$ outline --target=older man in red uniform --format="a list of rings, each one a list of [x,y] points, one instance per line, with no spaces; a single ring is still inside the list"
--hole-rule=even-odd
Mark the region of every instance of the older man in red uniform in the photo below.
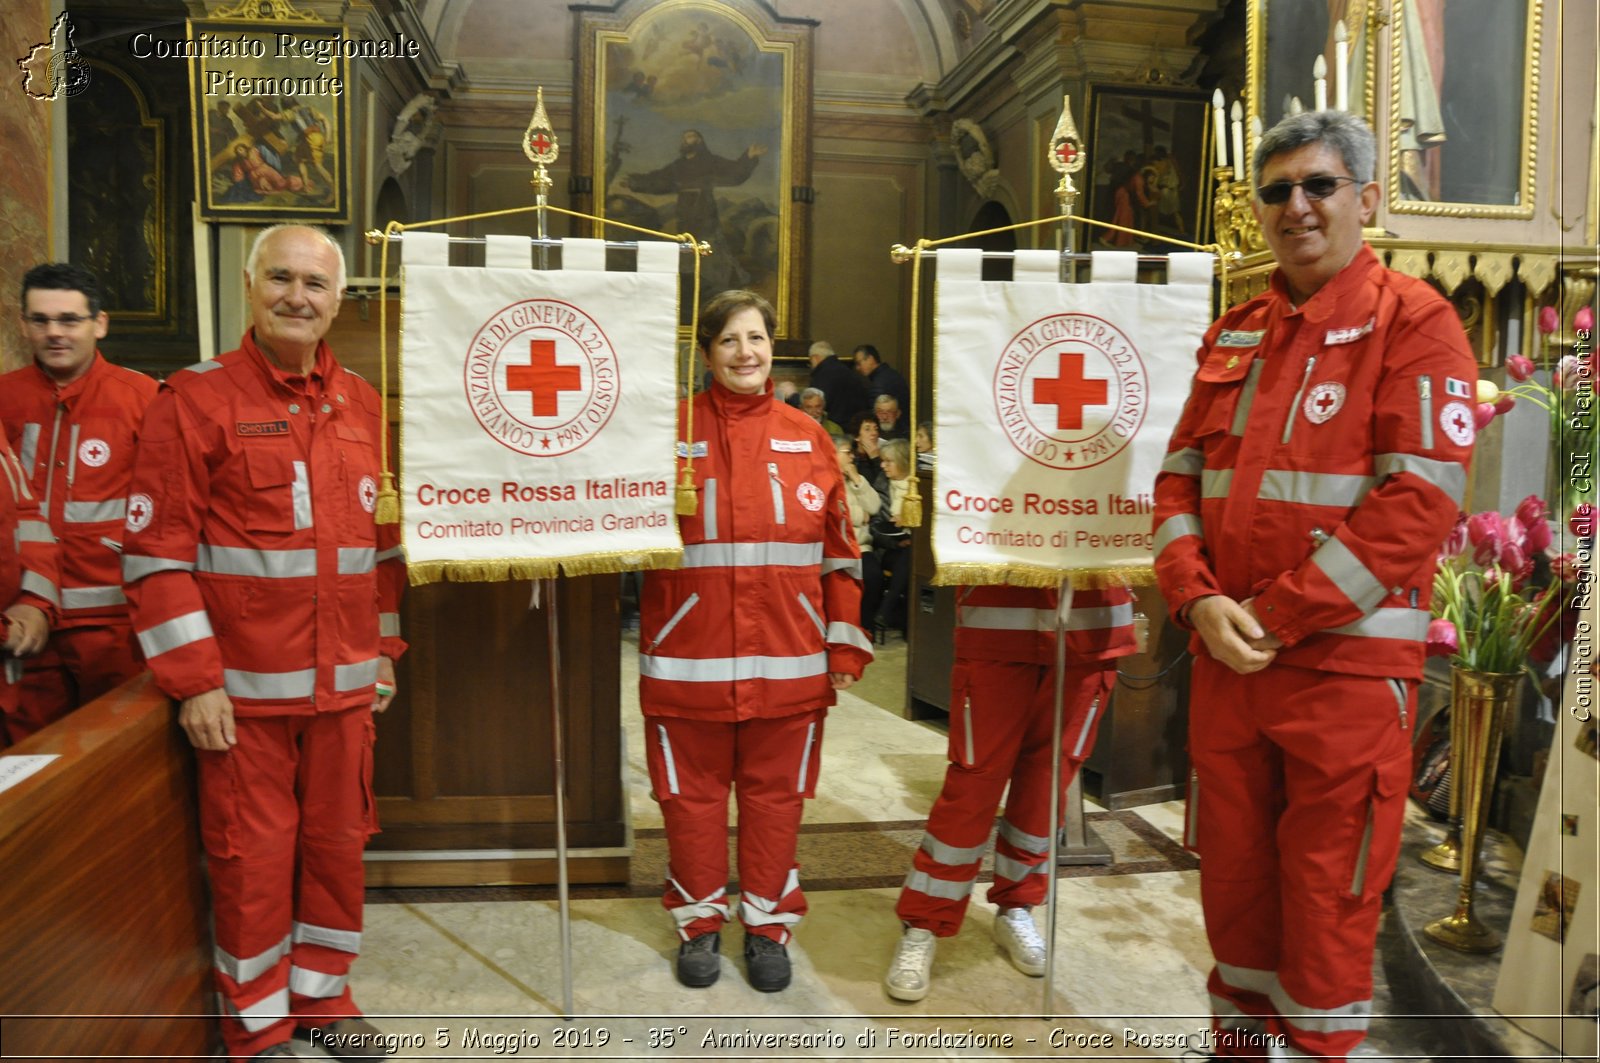
[[[1360,119],[1339,111],[1293,115],[1266,133],[1257,151],[1255,212],[1279,264],[1267,293],[1228,311],[1206,334],[1192,391],[1155,487],[1155,563],[1161,591],[1178,619],[1196,631],[1189,735],[1196,782],[1188,815],[1201,863],[1202,905],[1216,964],[1208,980],[1220,1054],[1341,1060],[1364,1038],[1371,1007],[1371,966],[1381,897],[1396,864],[1410,761],[1410,729],[1422,667],[1436,552],[1457,517],[1472,443],[1475,364],[1452,306],[1427,284],[1385,269],[1361,237],[1378,201],[1372,133]]]
[[[33,364],[0,377],[0,420],[60,547],[61,577],[60,617],[43,652],[27,662],[19,705],[4,718],[7,737],[14,743],[139,673],[144,668],[133,638],[120,576],[120,549],[127,491],[138,427],[158,385],[149,376],[107,362],[96,346],[109,330],[98,281],[88,269],[54,262],[33,267],[23,277],[21,297],[23,325],[32,348]]]
[[[394,525],[375,525],[381,404],[375,389],[339,365],[324,340],[345,286],[342,251],[324,232],[303,226],[266,229],[250,253],[245,282],[253,323],[240,348],[177,373],[164,384],[144,423],[128,506],[124,572],[140,643],[161,688],[181,704],[179,720],[199,753],[201,821],[215,908],[215,976],[223,1001],[224,1042],[232,1059],[292,1057],[289,1041],[297,1026],[341,1059],[382,1057],[384,1040],[358,1013],[347,977],[360,946],[363,902],[362,850],[377,821],[371,787],[375,713],[384,711],[394,694],[394,661],[403,651],[397,609],[404,574]]]
[[[20,658],[38,652],[45,644],[58,601],[58,555],[55,541],[31,493],[23,469],[0,432],[0,711],[8,716],[16,710],[21,675]],[[0,750],[9,745],[0,734]]]

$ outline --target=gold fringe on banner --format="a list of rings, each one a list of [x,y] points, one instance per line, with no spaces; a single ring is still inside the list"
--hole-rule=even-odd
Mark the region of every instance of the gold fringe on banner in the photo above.
[[[682,567],[682,549],[663,549],[642,551],[621,551],[609,554],[602,553],[561,560],[561,571],[569,577],[618,573],[644,569],[676,569]]]
[[[559,574],[559,561],[555,559],[516,559],[489,561],[453,561],[413,562],[408,566],[408,579],[413,586],[439,582],[497,582],[511,580],[528,580],[553,578]]]
[[[1154,571],[1149,565],[1075,569],[1067,570],[1049,566],[1022,563],[992,564],[962,562],[937,565],[932,584],[938,586],[970,586],[1003,585],[1037,588],[1057,587],[1065,578],[1078,588],[1093,589],[1122,586],[1129,587],[1155,585]]]

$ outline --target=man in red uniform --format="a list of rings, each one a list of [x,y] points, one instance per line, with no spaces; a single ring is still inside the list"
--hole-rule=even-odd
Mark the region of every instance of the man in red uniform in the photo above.
[[[998,911],[993,933],[1014,966],[1028,976],[1044,975],[1047,948],[1030,911],[1044,900],[1047,887],[1054,717],[1057,590],[984,585],[959,589],[947,774],[896,907],[905,929],[884,982],[888,996],[905,1001],[921,1000],[929,992],[936,941],[959,932],[1007,783],[1011,786],[995,843],[994,882],[987,895]],[[1115,658],[1135,651],[1131,597],[1124,588],[1075,590],[1064,622],[1066,671],[1063,678],[1063,709],[1061,795],[1092,751],[1100,717],[1115,676]]]
[[[96,348],[109,329],[97,279],[90,271],[66,263],[36,265],[23,276],[21,295],[23,323],[35,363],[0,377],[0,420],[61,549],[61,615],[42,654],[27,662],[19,707],[5,716],[6,737],[14,743],[139,673],[144,668],[133,638],[120,576],[120,545],[136,432],[158,385],[150,377],[109,363]]]
[[[1474,430],[1475,362],[1451,305],[1425,283],[1385,269],[1360,237],[1378,202],[1372,133],[1363,121],[1341,111],[1293,115],[1265,134],[1257,150],[1255,212],[1279,264],[1267,293],[1228,311],[1206,334],[1194,383],[1155,487],[1155,563],[1161,591],[1178,621],[1196,630],[1189,739],[1196,781],[1189,810],[1191,838],[1201,855],[1202,903],[1215,962],[1208,984],[1223,1056],[1283,1051],[1287,1058],[1342,1059],[1364,1038],[1371,1007],[1371,965],[1382,895],[1396,863],[1410,761],[1410,729],[1423,662],[1436,553],[1460,510]]]
[[[769,993],[787,987],[792,973],[786,946],[807,907],[794,860],[804,800],[814,793],[820,762],[824,718],[838,691],[852,685],[872,658],[871,644],[859,626],[861,563],[832,440],[814,419],[770,397],[772,307],[754,292],[729,291],[712,298],[700,315],[697,341],[713,378],[710,388],[693,400],[692,443],[680,443],[682,457],[692,457],[699,503],[696,514],[679,518],[685,552],[681,569],[649,572],[641,601],[640,690],[653,792],[661,806],[669,847],[669,872],[663,899],[681,938],[676,974],[687,987],[707,987],[720,976],[720,931],[728,916],[728,797],[734,790],[738,804],[738,870],[747,973],[752,988]]]
[[[55,540],[32,495],[24,471],[0,431],[0,710],[8,719],[17,708],[22,671],[20,658],[37,653],[45,645],[58,601],[58,552]],[[10,744],[0,734],[0,750]]]
[[[250,253],[244,278],[253,325],[238,349],[176,373],[162,386],[143,425],[128,504],[124,573],[138,639],[161,688],[181,704],[179,720],[198,752],[202,832],[214,896],[215,976],[222,999],[224,1041],[234,1060],[293,1055],[288,1043],[297,1026],[340,1059],[382,1057],[383,1040],[355,1006],[346,980],[362,938],[363,844],[376,827],[372,789],[374,719],[394,697],[394,661],[404,650],[397,617],[404,572],[394,525],[376,526],[380,400],[373,387],[341,367],[323,339],[338,309],[346,275],[340,247],[318,229],[281,225],[262,232]]]

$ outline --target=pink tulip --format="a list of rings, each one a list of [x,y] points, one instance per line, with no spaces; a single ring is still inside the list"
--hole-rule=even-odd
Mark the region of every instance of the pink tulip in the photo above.
[[[1592,333],[1594,326],[1594,312],[1591,306],[1585,305],[1576,312],[1573,321],[1573,326],[1576,331]]]
[[[1531,554],[1540,554],[1547,550],[1553,540],[1553,535],[1549,522],[1544,519],[1539,519],[1526,526],[1526,534],[1523,541],[1525,549]]]
[[[1569,528],[1575,536],[1586,537],[1593,534],[1595,526],[1596,508],[1593,503],[1584,502],[1575,506],[1569,518]]]
[[[1451,621],[1440,617],[1431,621],[1427,629],[1426,644],[1426,656],[1449,656],[1459,651],[1459,637],[1455,627]]]
[[[1560,326],[1559,313],[1556,307],[1552,305],[1548,305],[1541,308],[1538,316],[1537,325],[1539,331],[1547,336],[1556,332]]]
[[[1464,550],[1468,542],[1467,518],[1465,514],[1460,514],[1450,533],[1441,546],[1440,555],[1441,559],[1447,559],[1459,556]]]
[[[1561,554],[1551,559],[1551,572],[1563,583],[1575,583],[1581,572],[1575,553],[1570,551]]]
[[[1497,413],[1495,405],[1487,403],[1478,403],[1474,410],[1474,420],[1475,428],[1481,431],[1493,420]]]
[[[1515,397],[1509,394],[1503,393],[1492,406],[1496,415],[1503,415],[1509,412],[1515,406],[1516,402]]]
[[[1539,495],[1531,494],[1523,499],[1517,506],[1513,516],[1525,526],[1529,526],[1548,517],[1550,510],[1546,502]]]
[[[1519,584],[1531,574],[1533,565],[1532,559],[1521,544],[1514,540],[1507,540],[1502,546],[1497,560],[1499,564],[1513,580],[1514,585]]]
[[[1567,355],[1560,360],[1552,378],[1553,386],[1557,389],[1567,388],[1575,386],[1579,378],[1584,375],[1582,363],[1575,356]]]
[[[1506,362],[1508,374],[1517,381],[1526,381],[1535,370],[1535,363],[1527,357],[1519,354],[1511,356]]]

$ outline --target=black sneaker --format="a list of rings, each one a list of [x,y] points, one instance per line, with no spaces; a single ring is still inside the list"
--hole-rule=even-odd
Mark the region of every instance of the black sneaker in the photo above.
[[[683,986],[694,988],[705,988],[714,984],[720,976],[720,933],[710,932],[684,942],[680,946],[676,962],[676,977]]]
[[[758,935],[746,934],[744,948],[748,979],[751,987],[761,992],[778,992],[788,987],[791,981],[791,965],[786,946],[770,938]]]

